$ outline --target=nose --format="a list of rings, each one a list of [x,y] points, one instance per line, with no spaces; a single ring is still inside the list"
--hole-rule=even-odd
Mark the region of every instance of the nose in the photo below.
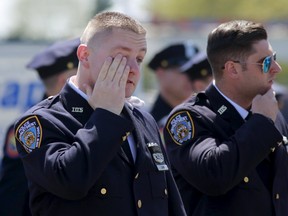
[[[271,70],[275,73],[278,73],[282,71],[282,67],[280,65],[277,61],[273,61],[272,64],[273,70]]]
[[[130,73],[136,74],[140,73],[140,67],[139,63],[135,60],[128,60],[128,63],[127,63],[130,67]]]

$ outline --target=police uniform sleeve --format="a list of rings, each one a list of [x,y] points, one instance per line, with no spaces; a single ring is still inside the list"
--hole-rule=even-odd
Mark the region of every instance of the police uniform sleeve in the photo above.
[[[61,126],[61,122],[57,122],[52,115],[48,116],[43,112],[39,115],[31,114],[22,118],[15,123],[15,133],[17,148],[24,165],[26,174],[29,180],[35,182],[48,191],[56,195],[65,199],[79,199],[84,197],[108,164],[117,153],[121,145],[123,136],[127,131],[131,131],[133,127],[131,122],[124,119],[117,115],[103,109],[96,109],[91,116],[87,123],[74,134],[71,134],[68,129]]]
[[[172,111],[164,128],[164,137],[168,155],[172,165],[181,176],[188,182],[203,193],[210,195],[220,195],[224,193],[240,182],[247,173],[252,170],[263,160],[268,156],[272,149],[277,148],[282,142],[282,136],[276,128],[271,120],[259,114],[254,114],[249,121],[242,125],[232,136],[228,136],[222,125],[216,124],[206,116],[204,111],[201,113],[194,108],[188,109],[180,109]]]

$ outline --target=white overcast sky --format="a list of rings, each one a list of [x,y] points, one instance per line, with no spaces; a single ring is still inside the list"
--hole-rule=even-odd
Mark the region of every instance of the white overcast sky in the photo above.
[[[13,28],[18,19],[17,4],[21,3],[25,0],[0,0],[0,39],[5,37]],[[112,0],[114,6],[110,9],[125,13],[141,21],[147,21],[149,16],[147,11],[145,11],[142,5],[145,0]],[[31,26],[39,25],[38,22],[41,23],[41,19],[37,19],[37,11],[42,14],[45,10],[49,11],[47,13],[52,10],[51,5],[53,5],[53,1],[55,1],[55,7],[63,7],[63,3],[67,2],[67,0],[50,0],[49,8],[36,8],[31,11],[35,11],[35,15],[32,16],[30,15],[31,22],[35,21]],[[69,6],[73,6],[77,1],[81,2],[81,6],[85,4],[84,8],[91,8],[90,4],[95,4],[94,1],[96,0],[74,0],[70,2]],[[43,4],[44,0],[39,0],[37,3],[33,4],[36,7],[41,7],[41,4]],[[71,14],[66,16],[66,19],[70,19]],[[66,9],[67,11],[67,7],[62,9],[64,14]],[[27,19],[27,16],[23,15],[23,19]],[[58,21],[55,25],[62,24]],[[59,16],[59,12],[58,14],[54,14],[55,16]],[[39,29],[43,28],[43,26],[39,26]],[[80,12],[78,7],[79,12],[83,14],[84,11]],[[74,13],[78,11],[73,9]],[[66,21],[63,18],[62,23]],[[74,17],[72,18],[73,22]],[[86,13],[89,14],[89,12]]]

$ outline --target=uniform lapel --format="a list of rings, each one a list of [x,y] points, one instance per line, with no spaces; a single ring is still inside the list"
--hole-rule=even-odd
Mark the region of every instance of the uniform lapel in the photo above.
[[[93,110],[86,100],[73,89],[72,89],[68,83],[66,83],[59,96],[62,103],[66,110],[74,117],[83,125],[87,122],[91,115],[93,111]]]
[[[140,116],[141,113],[137,111],[133,110],[129,106],[125,105],[127,112],[132,121],[134,126],[135,126],[135,130],[133,132],[136,150],[136,159],[135,166],[137,167],[141,166],[140,165],[144,160],[146,154],[149,154],[148,149],[142,144],[145,143],[146,129],[144,126],[143,121],[144,121],[142,115]]]
[[[207,88],[206,92],[205,92],[209,100],[211,108],[215,113],[228,123],[233,131],[237,130],[244,122],[243,118],[241,116],[231,103],[224,98],[212,84]]]
[[[71,88],[69,84],[66,83],[66,84],[63,89],[60,93],[60,99],[63,104],[63,105],[68,112],[73,116],[83,125],[87,122],[93,112],[93,110],[86,100],[80,95]],[[119,153],[120,157],[130,165],[132,166],[134,165],[133,161],[130,161],[123,149],[122,147]],[[81,106],[78,105],[81,104]]]

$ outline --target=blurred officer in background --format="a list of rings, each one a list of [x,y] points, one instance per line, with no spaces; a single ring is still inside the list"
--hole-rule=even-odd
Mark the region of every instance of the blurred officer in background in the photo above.
[[[210,84],[213,79],[212,75],[212,71],[211,67],[207,58],[206,52],[201,51],[203,52],[198,52],[193,58],[180,68],[183,72],[187,74],[192,85],[192,89],[193,93],[197,93],[205,90],[208,85]]]
[[[151,108],[150,112],[155,119],[158,124],[161,119],[169,114],[174,107],[182,102],[188,98],[193,92],[191,83],[186,73],[183,73],[180,68],[195,56],[199,51],[198,47],[197,47],[190,41],[185,41],[187,42],[173,44],[166,47],[159,52],[152,58],[148,64],[148,67],[154,71],[155,73],[159,89],[159,93],[154,103]]]
[[[159,85],[159,90],[160,92],[156,101],[151,110],[151,113],[156,120],[158,125],[160,134],[163,140],[163,130],[169,114],[173,108],[190,97],[194,93],[199,92],[204,90],[212,80],[212,71],[207,58],[206,52],[202,51],[196,46],[191,43],[182,43],[169,46],[160,52],[156,54],[149,64],[149,67],[155,71]]]
[[[187,74],[187,75],[192,86],[192,94],[190,94],[191,97],[193,93],[194,94],[205,90],[208,85],[210,84],[213,79],[212,75],[212,71],[211,67],[207,58],[206,52],[200,51],[202,52],[199,52],[191,59],[185,64],[181,67],[180,66],[180,71],[183,71],[183,73]],[[158,121],[158,124],[161,136],[164,143],[163,134],[163,129],[166,123],[169,114]]]
[[[5,138],[4,148],[3,151],[4,155],[1,166],[0,185],[0,216],[10,216],[31,215],[28,204],[28,187],[26,178],[21,160],[16,149],[13,126],[12,124],[8,129]],[[40,78],[44,85],[45,91],[43,98],[44,99],[49,96],[57,94],[62,88],[68,77],[72,76],[76,73],[78,65],[78,59],[76,54],[77,48],[80,43],[79,37],[76,39],[68,40],[55,43],[40,53],[35,55],[33,59],[28,63],[27,68],[37,71]]]
[[[287,86],[283,85],[284,84],[276,83],[277,82],[273,83],[273,88],[276,94],[277,95],[275,95],[278,102],[279,108],[285,119],[288,123],[288,90]]]

